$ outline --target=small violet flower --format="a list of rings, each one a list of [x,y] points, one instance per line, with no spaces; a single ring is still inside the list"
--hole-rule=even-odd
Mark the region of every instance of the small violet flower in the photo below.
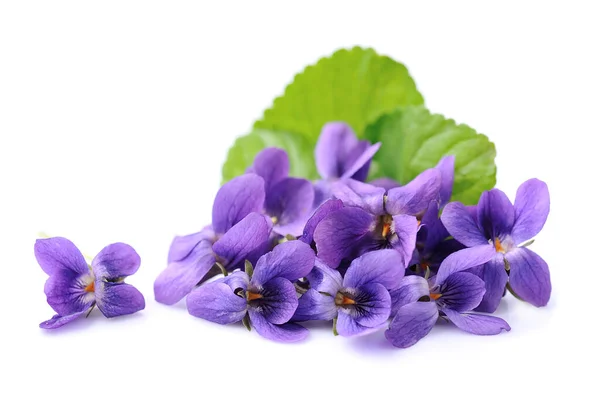
[[[452,263],[443,262],[438,275],[429,279],[418,276],[408,276],[403,279],[399,288],[392,292],[392,300],[393,304],[392,317],[389,328],[385,333],[386,338],[396,347],[405,348],[413,345],[430,332],[440,316],[445,318],[464,331],[478,335],[493,335],[498,334],[503,330],[510,331],[510,326],[502,319],[488,315],[469,312],[479,305],[485,292],[485,285],[480,278],[470,272],[456,272],[452,270]]]
[[[300,298],[298,308],[293,318],[294,321],[318,320],[334,320],[334,333],[344,336],[362,335],[376,330],[385,325],[390,316],[391,306],[390,290],[397,288],[404,275],[404,267],[401,257],[395,250],[385,249],[367,253],[356,259],[351,263],[343,278],[339,272],[329,267],[318,259],[315,262],[315,267],[307,279],[310,286]]]
[[[224,278],[206,284],[191,292],[187,298],[187,306],[190,314],[219,324],[228,324],[243,321],[249,326],[251,324],[261,336],[278,342],[294,342],[304,339],[309,331],[298,324],[288,322],[294,314],[298,305],[298,297],[293,282],[309,274],[313,268],[315,260],[314,253],[310,247],[302,242],[295,240],[277,245],[272,251],[262,256],[258,261],[252,273],[238,271]]]
[[[290,164],[288,156],[285,150],[271,147],[265,149],[258,153],[254,160],[253,166],[248,169],[246,173],[255,173],[263,178],[265,190],[264,213],[271,217],[273,224],[273,232],[283,236],[289,235],[296,236],[302,234],[303,228],[312,210],[315,192],[312,183],[305,179],[289,177]]]
[[[272,227],[271,219],[262,214],[265,197],[264,179],[255,174],[246,174],[233,179],[222,186],[216,195],[212,210],[212,225],[206,227],[200,232],[185,236],[176,237],[171,244],[168,257],[168,266],[157,278],[154,284],[155,297],[157,301],[166,304],[173,304],[181,300],[198,284],[220,273],[221,269],[232,271],[243,266],[246,259],[254,259],[262,254],[261,250],[268,241]]]
[[[526,247],[541,230],[549,213],[550,200],[547,185],[538,179],[530,179],[522,184],[517,191],[514,206],[502,191],[495,189],[483,193],[476,208],[472,210],[457,202],[449,203],[443,211],[441,218],[450,235],[469,248],[458,251],[455,259],[464,269],[484,264],[480,271],[487,290],[477,311],[493,312],[497,309],[506,287],[520,298],[538,307],[548,304],[551,292],[550,274],[547,263],[538,255]]]
[[[352,179],[362,182],[366,181],[372,158],[380,147],[380,143],[372,144],[366,140],[359,141],[352,129],[348,124],[340,122],[332,122],[324,124],[315,149],[315,160],[318,172],[323,180],[315,182],[315,207],[332,197],[331,186],[341,179]]]
[[[39,265],[49,277],[44,288],[48,304],[58,313],[50,319],[41,323],[40,327],[46,329],[55,329],[73,321],[90,312],[96,305],[105,317],[109,318],[134,313],[145,308],[145,301],[143,296],[134,286],[123,283],[126,277],[134,274],[140,266],[140,257],[132,247],[123,243],[116,243],[106,246],[92,261],[90,267],[78,248],[66,238],[56,237],[36,240],[34,252]]]

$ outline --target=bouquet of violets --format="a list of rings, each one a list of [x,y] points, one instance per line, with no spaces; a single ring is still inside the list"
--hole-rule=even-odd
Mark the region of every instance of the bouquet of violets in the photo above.
[[[381,331],[392,345],[403,348],[413,345],[431,331],[441,317],[473,335],[494,335],[511,329],[508,323],[493,314],[507,292],[536,307],[546,306],[551,294],[550,273],[544,260],[528,248],[542,228],[550,211],[548,185],[537,179],[526,180],[519,188],[513,202],[500,190],[491,188],[495,182],[494,147],[487,138],[468,127],[429,113],[422,105],[423,99],[404,66],[369,49],[341,50],[299,74],[249,134],[236,141],[223,168],[224,182],[213,202],[212,223],[196,233],[174,238],[169,251],[168,264],[154,282],[155,300],[170,305],[185,299],[190,314],[220,324],[242,323],[266,338],[281,342],[297,342],[307,337],[306,321],[331,322],[334,334],[349,337]],[[38,240],[35,250],[40,265],[50,275],[45,291],[57,315],[40,325],[45,328],[56,328],[84,315],[96,306],[108,317],[135,312],[145,307],[143,296],[123,279],[136,272],[141,259],[130,246],[120,243],[108,246],[88,265],[76,247],[64,238]]]

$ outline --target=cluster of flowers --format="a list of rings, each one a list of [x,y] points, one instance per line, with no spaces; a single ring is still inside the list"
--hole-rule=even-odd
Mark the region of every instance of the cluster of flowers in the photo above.
[[[269,147],[258,154],[247,172],[223,185],[217,194],[212,209],[212,224],[193,234],[175,238],[169,251],[167,267],[154,283],[156,301],[172,305],[186,297],[189,314],[220,324],[242,322],[266,338],[287,343],[304,339],[309,331],[299,323],[311,320],[333,321],[334,335],[357,336],[386,328],[385,336],[395,347],[409,347],[428,334],[441,316],[467,332],[489,336],[511,328],[504,320],[493,315],[507,289],[520,299],[539,307],[547,304],[551,290],[549,270],[543,259],[527,248],[546,221],[549,210],[549,195],[546,183],[532,178],[519,187],[514,206],[503,192],[496,189],[483,193],[477,206],[468,207],[458,202],[450,202],[454,175],[454,156],[443,157],[436,167],[426,170],[403,187],[389,178],[366,183],[371,160],[380,145],[358,140],[350,127],[342,123],[329,123],[324,126],[315,151],[316,164],[322,180],[314,182],[289,176],[289,160],[284,150]],[[37,242],[36,253],[43,269],[51,276],[46,285],[47,300],[59,314],[41,327],[56,327],[82,315],[96,304],[106,316],[131,313],[143,308],[143,297],[132,287],[123,283],[123,278],[138,269],[139,261],[124,244],[111,245],[101,252],[89,267],[73,244],[70,255],[58,246],[52,250],[50,239]]]

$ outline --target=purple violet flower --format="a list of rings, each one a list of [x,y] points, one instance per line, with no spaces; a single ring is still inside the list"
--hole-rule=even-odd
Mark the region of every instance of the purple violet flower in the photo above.
[[[103,315],[108,318],[134,313],[145,308],[145,301],[143,296],[134,286],[123,283],[126,277],[134,274],[140,266],[140,257],[132,247],[123,243],[114,243],[103,248],[89,265],[77,247],[66,238],[56,237],[37,240],[34,247],[35,256],[40,266],[48,276],[44,289],[48,303],[57,313],[51,319],[41,323],[40,327],[46,329],[55,329],[73,321],[90,312],[97,305]]]
[[[510,331],[510,327],[503,319],[488,315],[469,312],[479,305],[485,292],[485,283],[473,273],[453,271],[447,262],[442,262],[445,272],[429,279],[418,276],[408,276],[403,279],[399,288],[392,292],[392,300],[393,304],[392,317],[389,328],[385,333],[386,338],[396,347],[405,348],[413,345],[430,332],[440,316],[444,317],[461,329],[472,334],[483,335],[493,335],[498,334],[503,330]]]
[[[243,321],[252,325],[261,336],[278,342],[294,342],[304,339],[309,331],[300,325],[288,322],[294,314],[298,305],[298,299],[293,281],[308,275],[314,266],[315,256],[311,248],[305,243],[295,240],[277,245],[272,251],[262,256],[258,261],[252,273],[238,271],[224,278],[206,284],[191,292],[187,298],[187,306],[190,314],[219,324],[228,324]]]
[[[170,305],[176,303],[188,294],[196,285],[222,272],[217,264],[227,271],[232,271],[243,266],[246,259],[253,261],[262,253],[257,251],[268,242],[272,227],[271,220],[261,213],[265,199],[264,179],[254,174],[246,174],[233,179],[222,186],[215,198],[212,211],[212,225],[206,227],[200,232],[185,236],[176,237],[170,247],[167,267],[157,278],[154,284],[155,299],[159,302]]]
[[[349,179],[332,186],[335,197],[343,201],[345,207],[326,216],[315,229],[314,236],[319,258],[332,267],[338,267],[342,261],[353,259],[369,251],[388,248],[392,248],[399,252],[402,257],[402,262],[405,268],[412,258],[419,226],[419,219],[432,201],[438,200],[441,181],[440,172],[436,167],[423,172],[407,185],[388,190]]]
[[[546,262],[534,252],[526,248],[541,230],[549,213],[550,200],[547,185],[538,179],[530,179],[522,184],[517,191],[514,206],[502,191],[495,189],[483,193],[475,210],[471,211],[461,203],[455,202],[448,204],[444,210],[441,219],[451,235],[468,248],[455,253],[464,269],[485,264],[480,270],[487,290],[477,311],[495,312],[507,286],[520,298],[538,307],[544,306],[548,303],[551,292],[550,274]]]
[[[298,308],[293,318],[294,321],[320,320],[335,320],[333,333],[345,336],[361,335],[374,331],[383,326],[389,318],[391,309],[391,299],[389,291],[398,287],[404,275],[404,268],[401,257],[395,250],[386,249],[367,253],[356,259],[351,263],[343,278],[339,272],[329,267],[317,258],[315,262],[315,267],[307,279],[311,287],[300,297]]]
[[[315,182],[315,206],[332,197],[331,186],[341,179],[352,179],[362,182],[366,181],[372,158],[380,147],[380,143],[372,144],[366,140],[359,141],[352,129],[348,124],[341,122],[332,122],[324,124],[315,149],[315,158],[317,169],[323,180]]]
[[[282,149],[270,147],[265,149],[258,153],[254,160],[253,166],[249,167],[246,173],[254,173],[262,177],[265,183],[265,191],[264,212],[271,217],[273,224],[273,232],[283,236],[287,235],[298,236],[302,234],[303,228],[312,211],[315,191],[311,182],[305,179],[289,177],[290,164],[287,153]]]

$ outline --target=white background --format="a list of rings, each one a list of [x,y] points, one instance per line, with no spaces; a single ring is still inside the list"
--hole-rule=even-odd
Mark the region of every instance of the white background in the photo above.
[[[597,242],[597,157],[599,96],[598,15],[591,2],[484,2],[463,3],[449,2],[272,2],[164,2],[2,1],[0,8],[0,326],[0,418],[92,418],[365,417],[369,418],[458,417],[596,417],[599,375]],[[430,109],[470,125],[489,136],[497,146],[498,186],[512,196],[521,182],[535,176],[549,183],[552,203],[549,221],[533,247],[550,265],[554,290],[549,306],[540,310],[506,297],[499,311],[514,330],[495,337],[476,337],[442,325],[414,347],[403,351],[389,347],[381,334],[354,340],[333,337],[327,327],[315,327],[306,343],[291,345],[274,344],[238,326],[222,327],[188,316],[183,303],[169,308],[153,301],[152,282],[164,265],[172,235],[194,232],[210,221],[211,203],[220,181],[220,167],[234,138],[245,133],[297,71],[341,47],[368,46],[407,64]],[[33,244],[38,231],[67,237],[92,256],[108,243],[122,241],[132,244],[143,258],[141,270],[128,280],[146,294],[147,310],[132,316],[108,320],[96,314],[49,334],[36,326],[53,315],[42,291],[46,276],[34,261]]]

